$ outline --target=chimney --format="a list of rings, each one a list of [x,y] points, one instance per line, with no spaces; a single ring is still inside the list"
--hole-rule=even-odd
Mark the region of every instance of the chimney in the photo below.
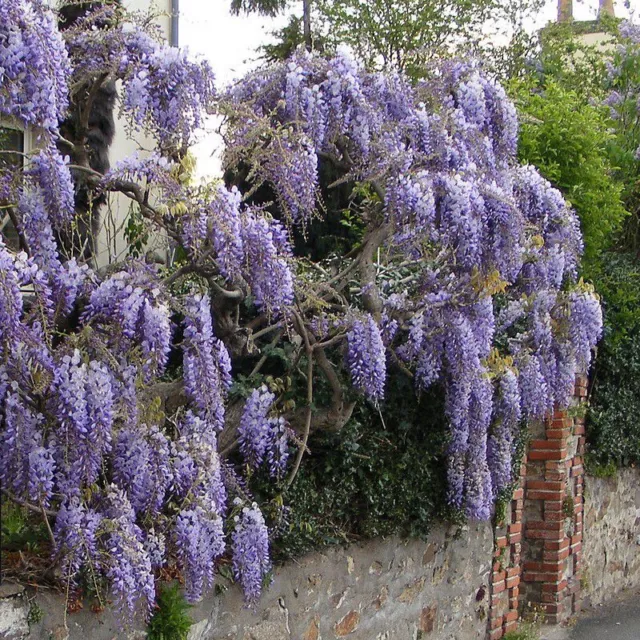
[[[573,0],[558,0],[558,22],[564,23],[573,21]],[[605,0],[601,0],[601,4],[607,1]]]
[[[598,18],[605,16],[615,17],[614,4],[614,0],[600,0],[599,7]]]

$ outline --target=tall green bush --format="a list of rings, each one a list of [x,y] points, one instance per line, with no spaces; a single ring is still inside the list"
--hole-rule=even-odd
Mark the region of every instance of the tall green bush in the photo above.
[[[609,155],[609,148],[614,138],[607,108],[590,104],[574,91],[563,87],[553,80],[548,80],[543,87],[529,79],[512,83],[511,89],[521,114],[519,153],[521,160],[537,167],[544,176],[558,188],[577,211],[581,221],[585,248],[583,263],[584,274],[591,277],[605,251],[611,248],[627,214],[622,201],[623,184],[615,178],[615,170]]]

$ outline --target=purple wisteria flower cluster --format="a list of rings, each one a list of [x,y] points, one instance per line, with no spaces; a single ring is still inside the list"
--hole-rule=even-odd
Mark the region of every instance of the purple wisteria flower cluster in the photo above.
[[[246,401],[238,429],[240,450],[248,464],[255,470],[267,459],[270,475],[279,476],[286,467],[288,456],[288,440],[286,427],[281,416],[271,416],[270,411],[275,399],[275,394],[271,392],[264,385],[258,389],[255,389]]]
[[[59,121],[64,118],[69,103],[67,85],[72,71],[67,51],[57,29],[55,16],[43,0],[13,0],[3,1],[0,8],[0,113],[26,123],[42,127],[48,130],[57,130]]]
[[[240,583],[250,603],[255,602],[261,593],[263,582],[271,568],[271,563],[269,557],[269,540],[268,531],[263,516],[255,502],[250,506],[242,508],[240,515],[234,517],[235,525],[232,537],[234,551],[232,565],[235,577]]]
[[[61,237],[75,225],[75,189],[68,158],[62,157],[59,124],[67,115],[69,84],[88,87],[100,77],[123,81],[123,109],[135,128],[144,127],[158,140],[159,153],[125,159],[101,178],[86,166],[96,192],[158,190],[157,204],[168,209],[182,203],[181,211],[155,215],[152,222],[175,238],[188,237],[190,211],[206,209],[205,225],[191,228],[193,242],[202,252],[185,242],[184,252],[194,259],[209,259],[205,273],[252,288],[258,306],[280,314],[293,299],[291,252],[285,228],[262,212],[242,206],[239,193],[221,188],[205,198],[180,180],[175,159],[193,138],[215,95],[209,64],[192,60],[185,52],[160,45],[156,33],[126,20],[126,11],[114,4],[92,8],[61,35],[55,13],[41,0],[9,0],[0,2],[0,118],[37,128],[39,147],[25,156],[22,167],[0,162],[0,194],[4,211],[10,209],[19,240],[0,238],[0,482],[11,497],[54,515],[52,557],[60,562],[65,581],[71,586],[90,574],[94,588],[105,579],[125,614],[150,613],[155,597],[156,570],[174,562],[183,572],[188,599],[197,600],[212,586],[217,562],[229,548],[249,600],[257,599],[262,585],[254,577],[263,575],[268,565],[268,531],[258,507],[253,505],[234,534],[226,533],[225,522],[239,511],[230,507],[231,495],[240,495],[240,505],[253,503],[246,487],[226,477],[235,472],[221,461],[217,436],[225,427],[225,405],[233,367],[225,344],[215,335],[212,299],[195,284],[175,294],[159,266],[129,258],[103,269],[81,256],[69,257]],[[273,413],[269,448],[262,453],[274,473],[281,473],[287,463],[288,441],[283,419]],[[169,414],[163,399],[162,386],[176,384],[182,403]],[[172,354],[177,361],[171,373],[172,381],[166,380]]]
[[[161,33],[149,26],[149,20],[142,19],[143,26],[132,16],[128,16],[114,4],[104,6],[98,5],[63,33],[73,68],[73,81],[80,82],[103,75],[123,81],[123,97],[120,108],[133,130],[143,129],[156,139],[160,148],[165,151],[178,148],[184,150],[193,142],[197,130],[203,126],[207,113],[212,107],[216,95],[212,70],[207,61],[194,59],[184,50],[166,45]]]
[[[351,375],[353,387],[362,391],[371,401],[380,401],[384,396],[386,376],[386,351],[380,328],[371,315],[367,313],[365,317],[354,320],[347,334],[348,349],[347,354],[347,362]]]
[[[347,323],[347,364],[354,386],[377,403],[383,398],[388,350],[413,371],[419,389],[443,381],[450,429],[449,456],[449,500],[472,518],[488,519],[495,497],[511,481],[512,446],[523,419],[538,419],[555,406],[569,403],[576,375],[588,371],[592,350],[602,331],[600,303],[591,288],[577,281],[582,242],[577,216],[560,195],[532,166],[519,167],[516,155],[518,128],[515,108],[502,87],[473,63],[444,61],[429,79],[413,87],[396,73],[369,73],[342,50],[332,59],[299,50],[290,60],[253,73],[232,88],[225,99],[243,116],[229,121],[226,133],[232,147],[276,170],[260,175],[285,203],[293,185],[288,169],[305,166],[310,141],[317,155],[349,179],[374,191],[373,206],[382,208],[383,222],[369,225],[363,246],[377,242],[378,253],[353,258],[360,275],[362,305],[366,313]],[[312,193],[320,186],[317,172],[298,170],[295,178],[309,181],[299,194]],[[266,145],[263,131],[274,132]],[[394,268],[403,276],[386,276]]]
[[[210,252],[215,256],[217,268],[222,276],[229,282],[236,283],[244,282],[250,287],[256,306],[270,315],[281,315],[294,298],[294,276],[291,264],[292,253],[287,229],[278,221],[255,208],[244,206],[238,189],[219,186],[210,197],[196,199],[196,206],[181,218],[182,241],[193,258],[197,259]]]

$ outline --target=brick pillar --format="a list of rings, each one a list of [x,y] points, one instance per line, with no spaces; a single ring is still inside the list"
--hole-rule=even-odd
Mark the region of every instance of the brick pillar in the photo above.
[[[586,395],[586,381],[580,378],[576,383],[575,402],[569,410],[557,411],[544,422],[529,427],[533,437],[529,444],[527,469],[524,481],[524,510],[523,514],[524,536],[522,553],[523,561],[522,585],[520,591],[521,607],[543,613],[546,621],[552,623],[562,622],[580,609],[580,588],[581,548],[583,520],[583,484],[584,420],[582,413]]]
[[[488,620],[488,639],[497,640],[517,627],[521,570],[523,496],[524,494],[523,484],[526,467],[526,460],[522,461],[520,472],[520,480],[510,502],[507,506],[504,521],[497,524],[495,531],[495,543],[490,590],[490,606]]]

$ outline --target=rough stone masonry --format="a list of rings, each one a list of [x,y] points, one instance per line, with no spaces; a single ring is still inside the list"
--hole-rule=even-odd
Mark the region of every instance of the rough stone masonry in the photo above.
[[[246,609],[238,589],[232,586],[222,595],[209,597],[192,610],[193,625],[188,640],[331,640],[344,637],[353,640],[475,640],[486,636],[489,595],[489,584],[494,538],[490,523],[465,527],[436,527],[427,541],[392,538],[315,553],[276,569],[272,586],[264,595],[255,611]],[[0,601],[0,637],[7,640],[66,638],[62,614],[63,600],[59,595],[39,594],[31,604],[25,592],[17,590]],[[68,616],[68,637],[72,640],[107,640],[144,637],[142,630],[123,632],[110,611],[97,615],[85,610]],[[43,619],[29,628],[26,617],[35,602],[44,613]]]

